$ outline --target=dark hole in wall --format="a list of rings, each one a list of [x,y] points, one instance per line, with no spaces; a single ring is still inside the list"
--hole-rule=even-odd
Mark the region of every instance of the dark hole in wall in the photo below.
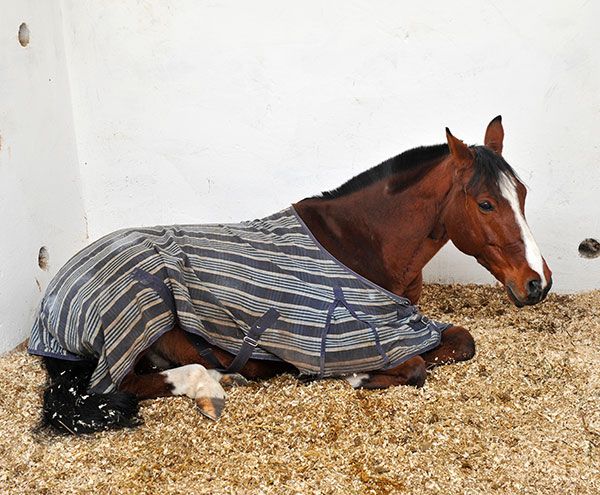
[[[49,253],[46,247],[42,246],[39,251],[38,258],[38,264],[41,269],[47,271],[49,268]]]
[[[29,44],[30,38],[30,32],[28,27],[26,23],[22,23],[19,27],[18,35],[18,39],[21,46],[25,47]]]
[[[580,256],[587,258],[595,258],[600,256],[600,242],[592,238],[588,238],[583,240],[580,244],[578,249]]]

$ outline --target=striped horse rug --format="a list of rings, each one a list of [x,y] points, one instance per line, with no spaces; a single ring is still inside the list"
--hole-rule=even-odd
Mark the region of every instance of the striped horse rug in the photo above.
[[[120,230],[99,239],[73,257],[55,276],[47,289],[31,333],[29,353],[70,360],[99,359],[90,384],[90,391],[102,393],[114,390],[133,366],[137,357],[158,338],[176,325],[235,355],[242,354],[255,359],[289,362],[305,375],[329,377],[393,367],[438,345],[443,331],[450,326],[427,319],[406,299],[389,292],[355,273],[330,255],[316,240],[293,208],[289,208],[262,219],[236,224],[180,225]]]

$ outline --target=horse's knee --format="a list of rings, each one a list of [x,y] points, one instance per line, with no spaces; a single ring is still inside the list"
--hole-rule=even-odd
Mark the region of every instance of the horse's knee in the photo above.
[[[442,333],[440,345],[433,349],[422,354],[422,356],[428,365],[433,366],[448,364],[455,362],[468,360],[474,357],[476,351],[475,342],[469,331],[462,327],[458,326],[452,326]]]
[[[475,341],[469,331],[463,327],[457,326],[453,326],[446,330],[442,335],[442,343],[446,342],[452,349],[455,361],[464,361],[472,359],[475,355],[476,351]]]

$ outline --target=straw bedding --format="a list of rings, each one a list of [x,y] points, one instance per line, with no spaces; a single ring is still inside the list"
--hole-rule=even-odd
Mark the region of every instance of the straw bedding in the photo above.
[[[40,394],[45,379],[37,359],[18,349],[0,359],[0,493],[184,493],[345,493],[532,493],[600,494],[600,291],[574,296],[551,295],[544,304],[519,310],[510,306],[500,288],[477,286],[431,286],[426,287],[421,306],[427,316],[464,325],[472,330],[479,347],[474,361],[432,370],[423,389],[398,387],[382,391],[355,391],[341,381],[327,380],[303,385],[289,375],[231,391],[223,418],[214,424],[197,414],[190,400],[175,397],[144,402],[141,410],[146,423],[136,430],[109,432],[82,438],[68,438],[33,432],[39,418]]]

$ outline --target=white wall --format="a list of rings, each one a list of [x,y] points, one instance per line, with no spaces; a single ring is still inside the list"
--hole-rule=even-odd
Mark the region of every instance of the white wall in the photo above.
[[[498,4],[477,2],[263,1],[117,1],[66,0],[65,29],[79,150],[93,238],[124,225],[181,222],[232,221],[268,214],[294,201],[335,186],[360,171],[413,146],[443,142],[445,125],[468,142],[481,142],[486,124],[497,114],[503,114],[506,132],[505,155],[531,188],[527,208],[530,224],[555,275],[557,291],[570,291],[599,287],[600,261],[579,259],[576,247],[583,238],[600,235],[598,115],[600,109],[599,6],[598,2],[505,2]],[[430,281],[490,281],[491,277],[473,261],[451,249],[444,250],[427,271]]]
[[[530,186],[527,209],[532,229],[554,273],[558,292],[600,288],[600,260],[579,259],[576,246],[584,237],[600,237],[600,148],[598,143],[600,102],[599,4],[595,2],[429,2],[313,1],[79,0],[0,0],[0,228],[0,353],[26,336],[37,300],[50,275],[85,241],[84,196],[91,239],[123,226],[155,223],[233,221],[268,214],[304,197],[337,186],[351,176],[395,154],[418,145],[443,142],[445,125],[467,142],[481,142],[486,123],[501,112],[506,127],[505,156]],[[492,280],[473,260],[447,248],[426,270],[429,281],[488,281]],[[48,274],[37,267],[37,253],[42,244],[49,248],[52,268]],[[24,49],[15,39],[20,22],[29,23],[32,43]]]
[[[61,15],[58,2],[23,0],[18,1],[0,0],[0,352],[10,349],[28,336],[36,305],[51,276],[85,241],[85,221],[75,149],[75,141],[61,24]],[[23,48],[16,37],[22,21],[30,28],[30,44]],[[45,245],[49,253],[49,272],[38,267],[38,251]]]

